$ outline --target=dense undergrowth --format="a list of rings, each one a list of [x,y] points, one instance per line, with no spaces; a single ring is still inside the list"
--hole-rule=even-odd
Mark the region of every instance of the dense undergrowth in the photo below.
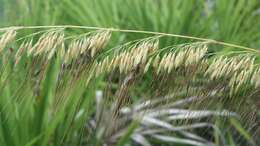
[[[185,0],[181,1],[118,0],[108,1],[99,0],[95,1],[85,0],[72,1],[68,0],[47,0],[43,1],[25,0],[20,1],[12,0],[0,0],[0,18],[3,17],[1,26],[34,25],[30,27],[12,27],[0,28],[0,123],[0,145],[12,146],[49,145],[160,145],[259,145],[259,100],[260,96],[259,37],[259,2],[255,0],[247,0],[189,1]],[[40,26],[38,25],[70,24],[63,26]],[[103,28],[94,28],[85,26],[98,26]],[[203,37],[198,38],[189,36]]]

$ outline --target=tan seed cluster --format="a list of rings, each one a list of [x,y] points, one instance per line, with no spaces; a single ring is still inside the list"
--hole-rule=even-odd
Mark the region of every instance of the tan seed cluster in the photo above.
[[[138,43],[129,49],[122,51],[111,58],[108,56],[100,62],[95,61],[94,66],[97,74],[105,72],[109,72],[117,68],[119,69],[120,73],[127,73],[138,67],[142,67],[144,73],[148,71],[151,65],[156,69],[158,73],[164,72],[169,73],[173,70],[182,67],[188,68],[196,64],[199,71],[202,65],[205,72],[205,76],[209,76],[212,80],[214,79],[229,78],[229,85],[231,92],[235,92],[244,84],[249,82],[256,87],[260,87],[260,68],[254,68],[254,58],[248,56],[224,57],[222,56],[214,59],[212,63],[208,64],[208,60],[204,57],[207,52],[207,47],[204,43],[198,46],[194,45],[187,45],[176,50],[168,52],[160,56],[160,51],[156,52],[155,50],[158,49],[159,44],[159,40],[153,41],[150,40],[144,41]],[[73,40],[69,45],[67,50],[65,50],[64,39],[64,33],[60,30],[50,30],[41,36],[34,46],[32,40],[22,43],[15,55],[15,64],[17,64],[26,50],[28,55],[46,55],[48,59],[52,58],[56,51],[60,51],[59,53],[65,60],[67,62],[76,58],[83,54],[89,54],[89,56],[93,57],[107,44],[111,36],[111,31],[100,31],[94,34],[89,35],[85,37]],[[0,40],[0,52],[13,40],[15,39],[16,34],[15,30],[10,29],[3,34]],[[150,57],[151,53],[157,53],[157,55]]]
[[[22,56],[23,53],[24,55],[24,52],[30,48],[32,48],[32,40],[31,40],[27,42],[23,42],[20,46],[18,50],[15,55],[15,64],[19,64],[18,63],[20,60]]]
[[[83,53],[89,52],[91,57],[95,57],[93,56],[98,52],[107,44],[110,39],[111,35],[111,32],[107,31],[104,31],[97,33],[94,35],[88,37],[77,39],[71,42],[66,53],[65,58],[65,62],[67,62],[78,57],[81,54],[85,54]]]
[[[60,31],[58,31],[54,30],[56,31],[51,31],[46,33],[41,36],[37,42],[33,47],[28,49],[28,55],[32,55],[33,54],[34,56],[41,55],[47,55],[48,59],[50,59],[54,54],[56,50],[57,47],[58,49],[58,46],[62,46],[64,41],[64,33]]]
[[[258,87],[260,87],[260,68],[258,68],[253,72],[251,80],[251,84],[255,85],[256,89]]]
[[[252,70],[243,70],[240,72],[235,72],[233,76],[232,77],[229,82],[229,87],[230,85],[231,89],[230,93],[232,94],[233,92],[237,92],[241,86],[242,85],[248,82],[249,80],[250,82],[251,73],[252,75]]]
[[[230,58],[224,57],[222,56],[215,59],[212,62],[205,73],[205,75],[209,75],[211,80],[212,79],[229,78],[230,78],[229,83],[230,90],[230,94],[232,94],[238,91],[241,86],[242,85],[247,83],[251,81],[252,85],[259,86],[259,71],[257,70],[254,71],[254,58],[248,56],[244,57],[238,56]]]
[[[96,72],[95,70],[96,73],[95,73],[97,77],[100,73],[103,73],[108,70],[110,64],[109,61],[110,60],[109,57],[107,57],[101,62],[96,62],[95,65],[96,63],[95,68]]]
[[[157,65],[157,73],[164,72],[170,73],[172,70],[177,68],[181,66],[187,67],[188,66],[199,63],[207,52],[207,47],[205,44],[205,46],[197,48],[189,47],[180,48],[183,50],[172,52],[170,52],[163,55],[161,60],[159,62],[159,56],[156,56],[154,63],[155,68]]]
[[[140,65],[144,65],[147,63],[148,57],[149,54],[158,48],[159,42],[157,41],[153,42],[143,42],[139,44],[135,47],[130,49],[130,51],[124,50],[126,51],[124,51],[118,55],[112,58],[112,60],[107,57],[101,62],[97,65],[97,74],[106,71],[108,72],[116,68],[119,68],[120,73],[127,73],[134,69]]]
[[[216,59],[214,59],[212,63],[210,65],[205,73],[205,75],[209,75],[211,79],[215,79],[220,78],[226,76],[230,76],[234,74],[236,72],[240,72],[241,70],[245,70],[252,69],[254,65],[254,59],[253,59],[250,57],[242,57],[242,58],[238,56],[239,57],[234,57],[230,58],[221,56]]]
[[[16,31],[12,29],[8,30],[2,35],[2,36],[0,40],[0,51],[1,53],[6,46],[7,45],[9,45],[7,44],[14,40],[16,35]]]

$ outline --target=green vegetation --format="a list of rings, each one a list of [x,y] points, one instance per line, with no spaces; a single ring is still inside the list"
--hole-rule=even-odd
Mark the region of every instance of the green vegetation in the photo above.
[[[48,0],[0,0],[0,77],[0,146],[58,146],[91,145],[95,146],[104,145],[116,145],[120,146],[133,145],[151,146],[155,145],[206,146],[231,146],[259,145],[260,129],[259,101],[260,97],[260,30],[260,2],[256,0],[200,0],[194,1],[186,0]]]

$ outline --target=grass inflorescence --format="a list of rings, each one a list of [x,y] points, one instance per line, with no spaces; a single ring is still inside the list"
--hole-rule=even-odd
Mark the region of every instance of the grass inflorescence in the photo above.
[[[1,29],[0,46],[1,61],[0,74],[1,98],[0,105],[1,119],[0,145],[68,145],[77,143],[81,145],[87,144],[96,145],[106,144],[113,145],[123,145],[129,141],[147,146],[154,142],[153,138],[166,143],[178,143],[192,145],[216,145],[216,143],[227,144],[223,135],[242,133],[245,143],[255,144],[249,135],[253,131],[246,131],[234,120],[242,120],[249,128],[251,124],[255,124],[258,120],[255,115],[256,109],[253,105],[251,109],[247,109],[244,101],[253,102],[260,94],[260,69],[257,60],[260,51],[254,49],[211,40],[193,37],[141,31],[123,30],[117,29],[68,26],[35,26],[33,27],[13,27]],[[109,44],[115,31],[122,33],[146,33],[153,36],[110,47]],[[245,53],[236,55],[234,49],[231,55],[219,55],[211,50],[211,46],[216,44],[225,45],[242,49]],[[160,40],[165,37],[178,37],[200,41],[163,47],[160,46]],[[16,34],[22,29],[30,29],[33,28],[46,28],[37,33],[17,38]],[[97,31],[89,32],[82,34],[68,35],[67,28],[78,29],[98,29]],[[216,127],[213,122],[218,122],[222,118],[227,119],[231,117],[233,119],[231,123],[224,121],[222,127]],[[238,133],[222,132],[225,127],[232,129],[238,129]],[[198,128],[208,129],[209,133],[194,130]],[[147,89],[142,92],[138,91],[138,87]],[[252,116],[248,120],[247,116]],[[206,139],[207,134],[210,138]]]

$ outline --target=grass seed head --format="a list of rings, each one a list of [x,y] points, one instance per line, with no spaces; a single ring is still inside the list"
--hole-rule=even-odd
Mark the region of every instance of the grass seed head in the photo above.
[[[5,47],[14,40],[17,33],[14,29],[9,29],[11,30],[7,30],[2,36],[0,40],[0,52],[2,52]]]

